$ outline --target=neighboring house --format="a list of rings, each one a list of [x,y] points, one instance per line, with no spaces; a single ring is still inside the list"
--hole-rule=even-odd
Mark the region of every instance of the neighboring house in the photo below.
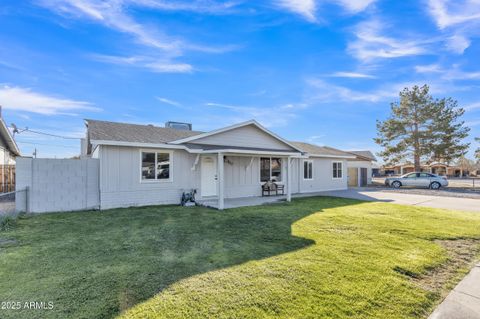
[[[439,162],[433,162],[426,164],[421,164],[420,169],[421,172],[426,172],[442,176],[455,177],[463,177],[475,174],[477,172],[471,172],[459,166],[453,165],[449,165],[445,163]],[[398,164],[393,166],[383,166],[383,173],[386,175],[401,175],[413,172],[415,171],[414,165],[411,163],[406,163],[402,164]]]
[[[5,165],[15,165],[15,158],[20,155],[20,151],[9,130],[1,114],[1,108],[0,111],[0,165],[4,166]]]
[[[322,147],[300,142],[290,142],[271,132],[253,120],[208,132],[191,131],[191,126],[182,127],[179,123],[173,127],[162,127],[91,120],[86,120],[87,136],[82,148],[85,156],[99,159],[100,181],[100,209],[119,207],[165,204],[178,204],[183,192],[196,188],[198,200],[217,200],[219,209],[223,209],[226,199],[261,196],[261,185],[268,181],[272,180],[285,186],[286,199],[290,201],[292,193],[305,193],[332,190],[347,189],[347,160],[355,160],[358,156],[329,147]]]
[[[359,151],[347,151],[356,157],[348,160],[348,186],[355,187],[366,186],[372,183],[372,179],[373,171],[372,173],[373,163],[377,161],[375,157],[369,150],[361,150]]]

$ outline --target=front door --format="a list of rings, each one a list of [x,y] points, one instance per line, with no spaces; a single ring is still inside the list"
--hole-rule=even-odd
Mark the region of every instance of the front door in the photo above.
[[[213,196],[217,196],[217,165],[215,156],[202,156],[201,165],[201,197]]]

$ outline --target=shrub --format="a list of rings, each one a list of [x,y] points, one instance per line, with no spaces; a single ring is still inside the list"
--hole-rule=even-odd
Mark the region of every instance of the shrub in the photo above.
[[[16,216],[10,215],[0,215],[0,231],[6,231],[13,228],[15,226],[16,222]]]

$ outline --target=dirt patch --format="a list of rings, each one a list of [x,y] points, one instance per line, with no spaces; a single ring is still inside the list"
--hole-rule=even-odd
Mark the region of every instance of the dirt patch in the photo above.
[[[420,276],[412,277],[412,280],[418,285],[424,289],[432,292],[433,293],[439,293],[445,296],[473,265],[480,254],[480,239],[458,239],[456,240],[435,240],[434,242],[446,249],[448,256],[448,261],[440,266],[429,270],[427,273]]]

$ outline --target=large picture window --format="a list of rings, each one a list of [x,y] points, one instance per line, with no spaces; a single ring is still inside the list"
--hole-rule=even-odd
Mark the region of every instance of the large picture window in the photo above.
[[[170,153],[158,152],[141,152],[141,176],[142,180],[170,180]]]
[[[313,161],[309,161],[307,160],[305,161],[304,162],[304,177],[302,177],[306,180],[312,180],[313,178]]]
[[[341,162],[333,162],[333,178],[336,179],[341,179],[343,176],[343,163]]]
[[[282,162],[281,158],[261,158],[260,161],[260,174],[261,182],[273,181],[280,182],[282,179]]]

